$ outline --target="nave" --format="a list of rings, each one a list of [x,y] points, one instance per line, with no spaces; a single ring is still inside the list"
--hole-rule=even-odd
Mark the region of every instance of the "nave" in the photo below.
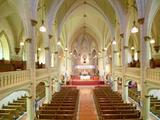
[[[37,119],[41,119],[45,117],[53,117],[53,119],[76,119],[90,119],[95,116],[100,119],[122,119],[125,117],[132,117],[140,119],[149,120],[160,119],[160,29],[160,0],[0,0],[0,9],[1,13],[0,20],[0,119],[34,120],[37,115]],[[67,86],[75,89],[75,94],[70,93],[71,89],[63,88]],[[121,113],[126,110],[121,110],[124,106],[128,109],[125,115]],[[97,88],[104,85],[108,85],[112,88]],[[112,105],[107,103],[112,101],[108,98],[113,98],[112,103],[117,105]],[[121,109],[113,113],[113,109]],[[110,107],[110,112],[111,116],[107,114]],[[67,94],[72,98],[65,98]],[[65,109],[57,111],[57,108]],[[103,100],[106,102],[103,107]],[[53,101],[57,97],[58,100]],[[89,89],[85,87],[90,86]],[[108,97],[103,98],[104,95]],[[62,105],[67,107],[63,108]],[[68,115],[62,115],[66,113]]]
[[[39,108],[36,111],[36,112],[34,120],[89,120],[140,120],[144,120],[141,115],[141,111],[139,106],[137,102],[133,100],[131,100],[127,103],[122,100],[122,97],[120,92],[114,92],[111,87],[111,86],[107,84],[108,85],[88,86],[63,86],[59,92],[55,92],[52,96],[52,99],[50,103],[47,103],[43,102],[40,106],[36,106]],[[2,120],[15,120],[16,116],[15,115],[12,119],[13,114],[18,116],[17,112],[14,112],[14,109],[21,108],[19,111],[24,112],[26,108],[24,105],[25,105],[26,98],[25,96],[18,99],[18,100],[13,103],[11,103],[7,105],[11,107],[5,107],[0,111],[1,119]],[[27,120],[26,114],[25,114],[21,116],[23,116],[16,120]],[[150,113],[150,120],[159,120],[153,116]],[[5,114],[2,112],[6,110]],[[10,115],[7,114],[8,111]],[[9,105],[13,105],[12,107]]]

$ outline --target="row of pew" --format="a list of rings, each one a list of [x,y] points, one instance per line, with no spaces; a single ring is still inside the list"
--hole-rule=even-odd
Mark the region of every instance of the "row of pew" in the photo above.
[[[5,106],[5,104],[2,108],[1,110],[0,108],[0,120],[15,120],[21,116],[26,110],[26,96],[22,96],[21,98],[17,98],[19,99],[12,101],[14,102],[8,103],[9,104]]]
[[[156,115],[156,116],[160,118],[160,100],[157,99],[159,98],[152,96],[151,95],[150,102],[150,106],[151,108],[150,109],[152,113]]]
[[[139,103],[140,103],[140,91],[137,90],[137,88],[129,88],[128,90],[128,94],[130,98],[131,98],[135,101]]]
[[[160,100],[157,99],[159,98],[152,96],[150,98],[150,111],[158,117],[160,118]],[[129,88],[128,90],[129,94],[129,98],[130,97],[137,102],[140,103],[140,91],[137,91],[137,88]]]
[[[136,105],[135,107],[132,103],[124,103],[120,94],[117,92],[112,91],[112,89],[108,86],[106,87],[96,87],[93,92],[94,93],[94,97],[95,103],[97,109],[97,113],[99,118],[99,120],[140,120],[140,111],[136,109]]]
[[[57,93],[53,94],[51,103],[45,104],[42,105],[36,113],[36,116],[38,120],[76,120],[78,108],[79,94],[79,90],[77,88],[73,88],[65,87],[67,88],[62,88],[60,92],[55,92]]]
[[[12,71],[16,71],[17,69],[21,70],[25,70],[26,68],[26,61],[21,61],[9,60],[11,61],[7,60],[0,60],[0,72],[5,72]]]

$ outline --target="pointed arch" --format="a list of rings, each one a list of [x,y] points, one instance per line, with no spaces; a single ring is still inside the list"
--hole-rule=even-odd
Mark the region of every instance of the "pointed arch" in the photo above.
[[[0,48],[0,53],[1,51],[0,55],[0,59],[10,60],[10,49],[9,40],[7,34],[6,35],[5,31],[2,31],[0,34],[0,45],[1,43]]]

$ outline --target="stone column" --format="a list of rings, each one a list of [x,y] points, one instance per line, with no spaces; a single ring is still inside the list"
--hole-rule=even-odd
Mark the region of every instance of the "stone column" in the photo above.
[[[49,47],[45,47],[45,68],[50,68],[51,66],[51,55],[50,48]]]
[[[27,120],[33,120],[34,119],[34,115],[33,112],[34,114],[33,105],[34,107],[32,96],[28,96],[27,99]]]
[[[31,53],[31,41],[32,39],[31,38],[27,38],[26,41],[26,48],[27,60],[26,67],[27,69],[31,69],[31,56],[33,55],[30,55],[34,53]]]
[[[35,111],[35,106],[36,92],[36,71],[35,56],[36,51],[37,53],[36,48],[37,41],[36,38],[37,40],[36,36],[37,38],[36,33],[36,27],[35,25],[37,24],[32,24],[32,23],[32,19],[31,22],[32,26],[31,27],[31,32],[30,30],[32,40],[31,38],[31,40],[29,52],[30,52],[29,55],[30,53],[29,58],[30,56],[29,61],[30,59],[29,63],[30,61],[29,65],[30,63],[31,73],[31,82],[32,80],[31,87],[31,91],[33,92],[31,92],[33,103],[32,108],[33,106],[33,111]],[[31,113],[33,114],[33,119],[35,116],[35,112]]]
[[[150,116],[149,118],[150,114],[149,116],[150,112],[150,96],[149,95],[145,95],[144,97],[143,104],[142,116],[144,120],[150,120]]]
[[[151,67],[149,65],[150,61],[149,63],[150,55],[149,56],[150,50],[150,48],[149,50],[150,46],[150,40],[151,38],[147,36],[144,37],[145,43],[144,42],[146,51],[142,53],[145,54],[146,58],[145,63],[146,68]]]
[[[124,83],[123,87],[122,91],[123,89],[122,93],[123,95],[122,94],[124,102],[128,103],[129,102],[128,97],[128,86],[129,85],[125,84]]]
[[[55,92],[59,92],[61,87],[59,82],[57,80],[55,83]]]
[[[141,91],[141,87],[139,83],[137,83],[137,91]]]
[[[127,41],[126,38],[127,40],[126,36],[126,34],[125,36],[122,32],[122,34],[120,34],[122,40],[121,41],[121,52],[122,58],[121,56],[122,61],[121,59],[122,63],[122,99],[126,102],[128,102],[128,84],[126,84],[125,78],[125,74],[126,70],[125,70],[128,65],[128,43],[125,41]]]
[[[117,79],[114,79],[113,82],[113,91],[118,91],[118,86]]]
[[[104,72],[103,69],[103,60],[102,56],[99,56],[98,63],[99,74],[102,79],[103,77]]]
[[[122,52],[124,52],[123,55],[124,59],[123,57],[124,62],[125,63],[123,63],[126,68],[128,65],[128,48],[129,50],[128,46],[123,46],[124,51]]]
[[[50,103],[50,92],[49,85],[46,85],[45,88],[45,103]]]
[[[65,51],[65,67],[64,80],[64,84],[68,83],[67,82],[67,78],[68,70],[68,51]]]
[[[138,60],[140,60],[140,51],[138,50],[137,52]]]
[[[147,58],[148,60],[147,55],[148,57],[147,53],[148,55],[147,49],[146,42],[149,42],[149,37],[145,36],[145,30],[146,32],[144,24],[144,18],[142,18],[138,20],[140,25],[140,52],[141,50],[140,54],[141,52],[140,56],[141,54],[140,59],[140,74],[141,78],[140,80],[141,88],[143,88],[141,92],[140,103],[142,103],[147,104],[145,103],[146,101],[145,95],[147,94],[145,94],[147,91],[146,86],[145,82],[146,84],[146,75],[145,71],[146,73],[146,68],[148,67]],[[142,110],[143,110],[142,115],[145,119],[145,117],[147,118],[145,111],[146,111],[145,105],[142,105]],[[146,118],[145,120],[147,120]]]

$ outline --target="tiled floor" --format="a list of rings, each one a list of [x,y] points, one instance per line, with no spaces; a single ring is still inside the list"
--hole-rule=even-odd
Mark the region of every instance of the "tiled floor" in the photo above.
[[[91,87],[83,87],[79,88],[80,90],[80,101],[79,120],[97,120],[97,115],[96,110],[94,104],[93,97],[93,93],[92,89],[94,88]]]

